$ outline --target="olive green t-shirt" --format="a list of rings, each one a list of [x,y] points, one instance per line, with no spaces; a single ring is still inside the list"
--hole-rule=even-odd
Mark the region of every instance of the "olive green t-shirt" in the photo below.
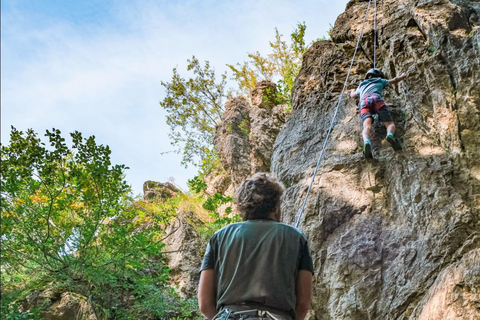
[[[209,241],[202,264],[201,270],[214,269],[216,277],[216,288],[217,310],[223,305],[239,303],[256,303],[286,311],[294,315],[296,300],[295,287],[298,270],[307,270],[313,272],[313,266],[306,238],[299,230],[291,226],[270,220],[249,220],[245,222],[232,224],[223,228],[215,233]]]

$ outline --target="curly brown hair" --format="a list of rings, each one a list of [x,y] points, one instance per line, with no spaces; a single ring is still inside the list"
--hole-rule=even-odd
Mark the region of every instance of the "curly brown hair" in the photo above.
[[[280,199],[285,189],[281,183],[273,176],[267,173],[256,173],[250,178],[244,180],[237,190],[235,196],[235,202],[243,220],[266,219],[271,218],[271,214],[280,206]]]

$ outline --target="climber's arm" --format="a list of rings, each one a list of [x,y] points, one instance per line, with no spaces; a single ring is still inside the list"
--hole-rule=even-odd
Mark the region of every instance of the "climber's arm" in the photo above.
[[[407,77],[406,73],[402,73],[401,75],[394,78],[390,80],[388,80],[389,84],[390,85],[394,85],[403,80]]]
[[[352,89],[351,90],[346,92],[346,94],[349,94],[351,98],[356,98],[357,96],[356,90]]]

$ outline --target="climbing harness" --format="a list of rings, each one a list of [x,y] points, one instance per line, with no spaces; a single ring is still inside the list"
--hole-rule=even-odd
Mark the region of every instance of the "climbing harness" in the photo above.
[[[367,95],[364,99],[364,103],[363,104],[364,108],[369,108],[367,109],[374,108],[379,100],[381,100],[381,97],[377,94],[369,94],[371,95]]]
[[[295,224],[295,228],[298,228],[305,209],[306,204],[307,200],[315,179],[320,164],[323,158],[329,138],[334,126],[335,122],[343,97],[353,65],[363,34],[364,28],[370,8],[372,1],[373,0],[369,0],[368,4],[360,32],[354,52],[346,78],[334,114],[332,118],[331,123],[324,141],[320,155],[317,161],[315,169],[301,208],[298,214],[298,217]],[[374,16],[374,67],[375,67],[376,60],[376,0],[374,0],[374,5],[375,9]]]
[[[286,320],[285,316],[275,315],[268,311],[260,310],[256,309],[236,311],[226,308],[219,312],[212,320]]]

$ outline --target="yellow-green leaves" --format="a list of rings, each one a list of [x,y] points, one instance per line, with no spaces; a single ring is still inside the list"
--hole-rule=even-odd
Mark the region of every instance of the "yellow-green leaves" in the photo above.
[[[16,319],[33,319],[30,314],[14,308],[31,290],[45,290],[46,286],[38,289],[31,278],[41,278],[50,291],[55,286],[60,290],[87,295],[96,310],[96,314],[102,318],[129,319],[168,319],[188,313],[193,315],[196,309],[178,296],[166,286],[168,272],[162,252],[165,246],[165,226],[176,214],[178,199],[172,199],[156,204],[131,200],[128,186],[124,180],[125,165],[111,165],[109,147],[97,144],[94,137],[85,138],[78,132],[71,133],[72,143],[68,146],[59,130],[46,131],[47,143],[43,143],[31,129],[25,133],[12,128],[10,144],[1,147],[2,168],[0,181],[2,222],[1,227],[2,313]],[[16,279],[29,279],[21,283]]]
[[[275,40],[269,43],[272,51],[264,57],[258,52],[248,54],[249,60],[233,65],[227,65],[233,73],[233,79],[237,82],[239,93],[248,97],[251,90],[255,87],[256,83],[262,80],[269,80],[277,83],[277,91],[279,94],[277,100],[282,103],[289,103],[291,92],[296,77],[300,69],[303,55],[306,49],[304,38],[306,27],[305,23],[298,23],[296,29],[290,34],[290,44],[283,40],[282,36],[276,28],[275,31]]]
[[[173,74],[170,82],[160,82],[166,91],[166,97],[159,103],[167,112],[167,123],[171,130],[169,135],[173,146],[178,147],[177,152],[183,152],[182,164],[200,164],[208,155],[205,150],[212,149],[215,130],[220,121],[223,110],[224,100],[233,92],[248,97],[251,91],[260,80],[270,80],[277,83],[276,98],[278,103],[290,104],[291,91],[300,68],[303,55],[306,49],[304,38],[306,27],[305,23],[298,23],[296,28],[290,35],[290,43],[284,41],[279,31],[275,28],[275,39],[270,43],[271,53],[264,55],[258,52],[248,54],[248,60],[242,63],[227,65],[234,81],[235,88],[227,89],[227,73],[221,74],[218,80],[208,60],[202,64],[194,55],[188,62],[187,70],[191,75],[187,78],[183,78],[175,67],[173,70]]]
[[[171,82],[160,82],[166,88],[166,97],[160,103],[161,107],[167,111],[167,123],[171,130],[169,135],[173,145],[183,148],[183,155],[182,164],[187,165],[188,163],[195,164],[199,159],[206,157],[204,150],[212,146],[216,127],[219,123],[223,110],[223,104],[226,96],[225,92],[226,78],[225,74],[221,75],[218,83],[215,74],[208,61],[202,65],[194,55],[191,60],[187,60],[188,63],[187,70],[193,73],[193,78],[185,79],[180,76],[175,67],[173,71]]]
[[[49,271],[67,269],[71,261],[70,255],[75,254],[81,256],[94,242],[104,227],[103,223],[107,217],[116,217],[125,205],[129,188],[123,178],[123,173],[126,167],[122,165],[111,166],[109,146],[97,145],[93,136],[85,140],[78,131],[71,134],[73,146],[69,148],[59,130],[47,131],[45,135],[48,139],[48,147],[39,139],[33,129],[24,133],[12,127],[10,144],[1,148],[2,170],[1,182],[2,238],[2,253],[8,254],[9,259],[1,262],[12,265],[26,265],[32,262]]]

